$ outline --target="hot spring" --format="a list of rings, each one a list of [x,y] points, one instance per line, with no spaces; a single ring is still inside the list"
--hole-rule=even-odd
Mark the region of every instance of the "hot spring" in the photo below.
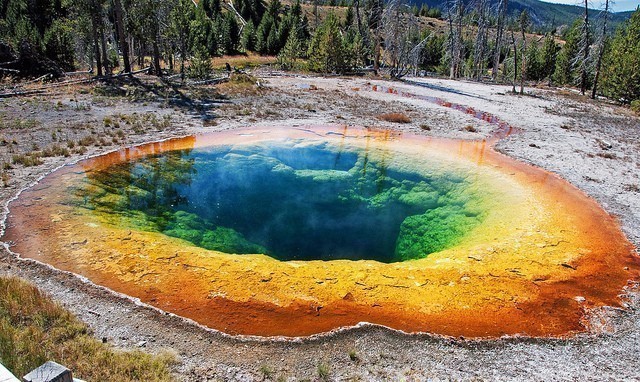
[[[490,150],[485,142],[448,141],[395,132],[336,126],[280,128],[249,128],[154,143],[109,154],[58,169],[13,201],[4,240],[14,242],[14,252],[84,276],[94,282],[205,325],[231,334],[300,336],[319,333],[365,321],[403,330],[478,337],[517,334],[540,336],[566,334],[583,329],[584,308],[619,304],[618,295],[628,280],[637,277],[638,261],[616,222],[593,201],[562,180],[546,172],[509,159]]]

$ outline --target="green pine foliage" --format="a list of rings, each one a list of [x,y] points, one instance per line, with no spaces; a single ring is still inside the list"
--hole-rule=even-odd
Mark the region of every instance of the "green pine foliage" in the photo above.
[[[73,24],[71,16],[71,4],[57,0],[3,0],[0,4],[0,41],[10,46],[14,53],[19,54],[22,44],[28,44],[32,51],[55,62],[64,70],[73,70],[75,62],[75,50]]]
[[[545,78],[544,77],[542,71],[542,65],[541,61],[540,50],[536,43],[530,43],[527,49],[526,56],[526,79],[530,81],[539,81]]]
[[[190,24],[190,49],[193,54],[200,54],[201,56],[206,52],[211,55],[217,54],[218,50],[218,41],[215,24],[206,14],[202,8],[196,8],[195,17]]]
[[[325,73],[343,73],[349,70],[350,56],[346,42],[343,38],[340,27],[340,20],[331,12],[318,28],[309,45],[308,56],[308,61],[309,69],[313,71]]]
[[[550,79],[553,74],[555,67],[556,59],[558,52],[559,48],[554,39],[553,35],[547,34],[544,41],[542,48],[540,50],[538,59],[540,67],[540,73],[541,79]]]
[[[241,41],[241,47],[245,52],[254,51],[256,50],[256,29],[254,25],[252,20],[249,20],[245,26],[242,32]]]
[[[240,40],[239,31],[239,26],[234,15],[228,11],[222,18],[221,27],[222,35],[221,47],[224,54],[232,54],[237,53]]]
[[[565,36],[565,44],[560,51],[557,56],[554,74],[553,75],[554,82],[560,85],[570,85],[574,84],[575,65],[577,56],[579,52],[579,48],[581,21],[577,20],[567,32]]]
[[[618,31],[612,41],[604,60],[602,88],[603,93],[607,96],[625,103],[631,103],[635,100],[640,100],[640,11],[636,10],[632,15],[628,22],[624,24]]]

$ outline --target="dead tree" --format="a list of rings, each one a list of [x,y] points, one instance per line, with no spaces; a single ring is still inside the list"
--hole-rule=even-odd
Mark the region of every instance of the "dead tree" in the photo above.
[[[511,34],[513,53],[514,68],[513,69],[512,89],[512,93],[516,94],[516,89],[515,85],[517,81],[517,45],[514,31],[515,30],[511,29]]]
[[[591,96],[592,100],[596,98],[597,89],[603,56],[604,54],[605,44],[607,32],[607,24],[609,12],[609,0],[605,0],[605,6],[603,16],[603,22],[600,43],[596,65]]]
[[[418,24],[414,15],[407,11],[408,7],[405,0],[390,0],[387,4],[382,16],[382,32],[385,45],[385,58],[390,67],[390,74],[392,78],[400,78],[407,75],[413,63],[421,53],[420,46],[424,46],[420,43],[415,44],[415,38],[418,34]]]
[[[503,34],[505,26],[505,22],[506,14],[507,10],[508,0],[500,0],[497,10],[498,16],[497,14],[496,35],[494,51],[492,70],[492,77],[493,81],[497,81],[498,70],[500,62],[501,51],[502,49]]]
[[[520,95],[524,94],[524,85],[526,74],[526,68],[527,64],[526,59],[526,50],[527,52],[526,43],[526,37],[525,33],[529,22],[528,14],[526,10],[523,10],[519,18],[519,22],[522,36],[521,65],[521,74]]]
[[[367,2],[368,8],[368,22],[369,28],[373,34],[374,44],[373,43],[374,51],[374,56],[373,69],[375,74],[377,75],[379,70],[382,50],[382,35],[383,31],[382,24],[382,17],[384,10],[384,0],[370,0]]]
[[[453,0],[448,9],[448,21],[449,29],[448,50],[450,61],[450,79],[458,78],[460,74],[460,70],[462,59],[462,36],[463,28],[464,4],[462,0]]]
[[[584,0],[584,19],[581,30],[581,44],[580,54],[578,57],[579,61],[580,75],[580,84],[581,94],[584,95],[586,91],[587,85],[587,73],[589,54],[590,38],[589,29],[588,6],[588,0]]]
[[[478,25],[474,50],[474,60],[473,67],[474,75],[477,81],[480,81],[484,70],[485,57],[487,49],[488,31],[488,26],[489,22],[488,17],[488,4],[487,0],[477,0],[477,15],[478,13],[477,25]]]
[[[362,25],[360,11],[360,0],[354,0],[354,1],[353,5],[355,9],[356,19],[356,24],[358,33],[362,35],[363,33],[362,29]]]

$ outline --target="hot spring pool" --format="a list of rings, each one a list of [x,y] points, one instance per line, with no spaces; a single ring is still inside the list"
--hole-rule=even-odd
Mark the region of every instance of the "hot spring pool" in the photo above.
[[[218,330],[233,334],[298,336],[319,333],[365,321],[403,330],[481,337],[507,334],[560,335],[584,329],[582,319],[585,308],[618,304],[618,295],[628,280],[637,277],[638,261],[615,221],[590,199],[564,181],[544,171],[514,161],[492,151],[485,142],[448,141],[395,132],[336,126],[308,126],[283,128],[247,128],[161,142],[120,151],[59,169],[25,192],[12,205],[4,240],[14,242],[17,253],[87,277],[92,281]]]

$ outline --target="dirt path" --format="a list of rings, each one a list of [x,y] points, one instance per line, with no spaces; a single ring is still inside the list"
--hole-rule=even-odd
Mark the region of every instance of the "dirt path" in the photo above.
[[[74,93],[45,98],[0,100],[1,121],[24,121],[0,129],[0,158],[6,162],[13,156],[54,145],[67,146],[93,134],[96,141],[83,146],[74,143],[67,157],[52,157],[35,167],[18,166],[5,172],[6,187],[0,193],[3,203],[29,184],[56,167],[81,157],[151,140],[192,133],[254,124],[275,125],[296,125],[308,123],[341,123],[401,129],[429,135],[467,139],[487,137],[495,126],[464,113],[417,98],[370,90],[374,84],[421,96],[436,97],[493,114],[521,131],[498,143],[500,152],[555,172],[598,200],[606,210],[620,219],[624,232],[636,247],[640,246],[640,120],[621,108],[580,100],[573,95],[531,90],[536,96],[514,96],[507,93],[508,87],[441,80],[419,80],[427,86],[360,79],[289,77],[262,78],[263,89],[229,89],[231,101],[221,99],[195,104],[153,96],[131,103],[125,98],[96,96],[81,89]],[[640,297],[631,287],[627,310],[604,309],[595,313],[591,321],[593,333],[565,340],[507,338],[491,341],[461,341],[431,336],[411,336],[378,327],[365,326],[330,335],[294,341],[266,341],[232,338],[143,306],[67,274],[36,263],[17,260],[3,250],[0,272],[25,276],[92,326],[97,336],[124,348],[141,347],[151,350],[173,349],[182,359],[176,370],[182,381],[244,380],[316,380],[327,370],[330,380],[572,380],[631,380],[640,378],[640,361],[636,355],[640,345]],[[383,112],[403,112],[413,120],[409,125],[396,125],[374,118]]]

